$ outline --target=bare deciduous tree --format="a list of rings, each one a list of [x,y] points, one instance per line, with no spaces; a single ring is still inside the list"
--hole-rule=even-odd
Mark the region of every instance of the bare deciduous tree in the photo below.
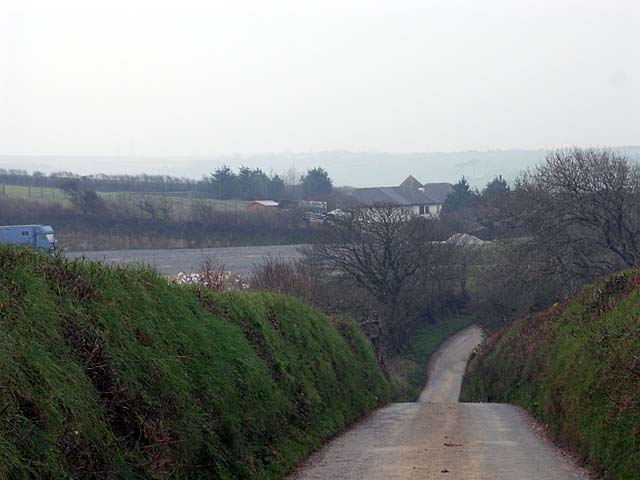
[[[349,274],[362,286],[373,293],[383,303],[393,305],[397,303],[402,288],[419,267],[419,257],[416,245],[410,245],[410,239],[414,239],[419,225],[406,210],[383,206],[358,209],[350,215],[337,218],[332,222],[336,232],[334,241],[314,245],[312,253],[313,257],[329,266]]]
[[[560,267],[588,280],[603,273],[623,268],[632,268],[640,265],[640,169],[623,155],[606,149],[573,149],[550,152],[543,164],[517,179],[515,192],[520,198],[521,216],[532,238],[549,251],[549,258],[554,258]]]
[[[153,199],[144,199],[139,202],[138,206],[141,210],[149,215],[152,220],[161,220],[165,221],[169,219],[173,210],[174,206],[171,200],[163,198]]]
[[[516,181],[512,191],[506,192],[484,205],[482,213],[488,222],[511,239],[494,248],[498,254],[483,267],[483,280],[475,293],[476,311],[482,310],[500,317],[507,321],[533,310],[541,309],[578,291],[585,283],[592,282],[613,271],[638,267],[640,263],[640,172],[637,165],[621,154],[605,149],[574,149],[551,151],[542,164],[520,176]]]
[[[443,259],[452,246],[436,241],[434,222],[412,215],[409,211],[395,207],[382,205],[354,210],[350,215],[337,218],[333,220],[334,238],[327,242],[315,244],[307,254],[309,261],[321,264],[338,275],[346,275],[362,288],[369,292],[385,310],[376,320],[380,342],[386,350],[395,349],[401,346],[408,336],[411,322],[429,309],[429,300],[440,293],[445,284],[449,284],[452,279],[450,261]]]

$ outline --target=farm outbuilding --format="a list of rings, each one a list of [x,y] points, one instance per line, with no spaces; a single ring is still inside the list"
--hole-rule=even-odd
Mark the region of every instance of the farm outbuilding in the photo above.
[[[269,200],[258,200],[260,201],[255,201],[250,204],[247,208],[247,212],[252,213],[262,213],[275,211],[275,209],[279,206],[278,202],[273,201]]]

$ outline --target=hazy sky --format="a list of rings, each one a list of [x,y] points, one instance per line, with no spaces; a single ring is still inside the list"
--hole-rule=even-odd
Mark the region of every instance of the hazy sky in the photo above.
[[[640,143],[640,0],[261,0],[253,1],[65,0],[0,0],[0,154],[115,155],[208,155],[234,153],[321,151],[335,149],[399,152],[508,148],[545,148],[566,145],[624,145]]]

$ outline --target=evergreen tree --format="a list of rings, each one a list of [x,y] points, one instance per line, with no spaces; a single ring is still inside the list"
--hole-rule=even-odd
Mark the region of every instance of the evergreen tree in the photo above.
[[[506,180],[501,176],[503,175],[498,175],[486,185],[485,189],[481,192],[483,197],[500,195],[511,192],[511,190]]]
[[[471,188],[464,175],[453,187],[453,191],[448,195],[443,206],[443,213],[450,213],[462,210],[476,206],[477,202],[479,198],[479,194],[477,190]]]
[[[270,179],[269,188],[269,198],[274,200],[278,200],[282,199],[285,195],[286,191],[286,186],[284,180],[280,176],[276,174]]]
[[[237,198],[238,188],[238,178],[228,165],[224,165],[212,173],[209,182],[216,198],[223,199],[230,199]]]
[[[331,193],[333,188],[333,183],[328,174],[322,167],[316,167],[307,171],[307,174],[301,178],[302,187],[306,198],[311,199],[325,196]]]
[[[237,176],[237,192],[240,199],[245,200],[254,200],[258,199],[254,196],[253,187],[253,172],[247,166],[242,166],[239,170]]]
[[[261,169],[257,168],[251,172],[251,195],[254,197],[250,200],[269,199],[270,195],[269,186],[270,188],[271,179]]]

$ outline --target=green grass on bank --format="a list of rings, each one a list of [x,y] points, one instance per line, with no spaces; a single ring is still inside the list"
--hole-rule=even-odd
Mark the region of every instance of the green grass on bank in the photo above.
[[[464,380],[462,398],[468,401],[510,402],[523,406],[548,426],[555,438],[607,479],[636,480],[640,477],[640,271],[614,274],[596,286],[588,287],[575,299],[541,314],[521,321],[503,330],[485,344],[480,352],[470,363]]]
[[[420,329],[412,339],[410,344],[402,354],[388,362],[387,369],[394,393],[394,401],[405,402],[415,401],[427,382],[429,358],[439,347],[442,343],[457,332],[474,323],[475,317],[468,315],[459,315],[443,319],[437,323],[427,325]]]
[[[362,332],[350,320],[329,321],[322,313],[292,298],[269,294],[215,294],[194,288],[171,285],[152,270],[111,268],[89,262],[73,262],[0,245],[0,478],[22,479],[33,478],[209,479],[280,478],[316,447],[368,411],[388,400],[391,391]]]

